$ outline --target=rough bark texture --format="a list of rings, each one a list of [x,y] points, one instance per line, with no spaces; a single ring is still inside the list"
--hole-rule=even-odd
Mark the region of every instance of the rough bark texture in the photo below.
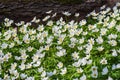
[[[65,17],[61,14],[63,11],[68,11],[72,13],[72,17],[69,17],[69,21],[70,20],[74,19],[73,14],[77,12],[80,13],[80,17],[79,20],[83,19],[84,17],[85,19],[86,14],[87,14],[93,10],[95,9],[99,10],[99,7],[106,3],[106,0],[103,0],[103,1],[99,3],[93,2],[85,2],[81,4],[63,4],[56,2],[51,2],[47,1],[47,2],[43,0],[43,1],[34,0],[32,1],[25,1],[17,0],[19,1],[11,0],[13,1],[9,0],[3,1],[5,0],[1,1],[0,2],[0,21],[1,21],[6,17],[7,17],[16,21],[17,22],[24,20],[25,21],[30,21],[35,15],[38,18],[42,19],[43,18],[48,14],[46,14],[44,13],[50,10],[54,10],[53,11],[51,15],[54,13],[57,13],[57,17],[56,17],[52,20],[60,18],[61,16]]]
[[[120,0],[107,0],[108,4],[112,6],[114,6],[116,2],[120,2]]]

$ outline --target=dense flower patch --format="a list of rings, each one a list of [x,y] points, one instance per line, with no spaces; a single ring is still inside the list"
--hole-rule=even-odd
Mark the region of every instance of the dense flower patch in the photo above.
[[[36,16],[31,22],[27,23],[26,23],[22,21],[19,23],[14,23],[19,27],[15,28],[11,27],[11,25],[14,21],[6,18],[4,24],[3,22],[0,34],[0,80],[120,80],[120,11],[119,6],[120,8],[120,3],[117,3],[113,8],[111,12],[111,8],[105,8],[105,6],[101,6],[101,10],[99,13],[95,13],[95,11],[91,12],[88,16],[88,20],[83,20],[79,22],[72,21],[67,23],[61,18],[61,19],[55,22],[49,20],[46,25],[38,24],[38,28],[36,29],[30,27],[32,23],[39,23],[41,19],[36,19]],[[69,12],[64,12],[63,14],[67,16],[71,16]],[[45,21],[51,17],[47,15],[47,17],[42,20]],[[79,16],[78,12],[74,15],[79,18]],[[50,13],[50,10],[49,12],[46,13]]]

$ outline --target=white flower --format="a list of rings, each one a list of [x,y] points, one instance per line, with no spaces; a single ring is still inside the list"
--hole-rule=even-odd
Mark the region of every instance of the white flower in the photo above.
[[[44,38],[48,36],[48,31],[43,31],[42,36],[43,38],[44,36]]]
[[[33,50],[33,46],[32,48],[31,46],[27,48],[28,52],[31,52]]]
[[[51,44],[53,40],[54,37],[52,36],[48,37],[47,38],[46,44],[47,42],[47,44]]]
[[[110,34],[108,37],[108,39],[116,39],[117,37],[117,35],[115,34]]]
[[[107,80],[114,80],[109,76]]]
[[[118,49],[117,52],[120,53],[120,49]]]
[[[87,59],[87,61],[90,57],[90,54],[89,54],[87,55],[86,55],[85,59]]]
[[[87,78],[85,74],[83,74],[80,78],[80,80],[87,80]]]
[[[97,13],[95,11],[95,10],[90,13],[92,16],[97,16]]]
[[[21,59],[23,60],[27,60],[25,59],[29,56],[25,54],[27,53],[23,54],[21,54]]]
[[[11,77],[11,80],[16,80],[18,78],[14,77]]]
[[[117,6],[119,7],[120,6],[120,2],[117,2],[116,5]]]
[[[41,53],[38,53],[39,57],[41,58],[45,57],[45,52]]]
[[[43,25],[39,25],[37,29],[39,31],[43,31],[44,30],[44,26]]]
[[[49,15],[47,16],[43,19],[42,20],[42,21],[46,21],[51,17]]]
[[[67,50],[63,49],[56,53],[57,56],[60,57],[66,55],[66,51]]]
[[[80,14],[79,13],[75,13],[74,17],[75,15],[75,17],[79,17]]]
[[[96,25],[88,25],[88,29],[91,30],[95,29],[96,27]]]
[[[61,73],[59,74],[63,75],[67,73],[67,68],[63,68],[62,70],[61,68]]]
[[[23,63],[18,67],[22,70],[25,70],[25,64]]]
[[[25,79],[27,76],[27,75],[23,73],[21,74],[20,75],[21,79]]]
[[[40,74],[43,70],[43,67],[39,67],[41,68],[38,68],[38,72],[40,72]]]
[[[33,62],[36,62],[39,58],[40,57],[39,54],[35,54],[32,56]]]
[[[69,44],[70,49],[71,48],[74,48],[76,44],[74,43],[73,43]]]
[[[33,63],[33,67],[37,67],[40,66],[41,62],[39,61],[37,61],[34,65]]]
[[[86,52],[84,53],[89,54],[90,54],[91,49],[92,51],[93,46],[91,44],[87,44],[86,47]]]
[[[117,25],[116,28],[119,33],[120,31],[120,25]]]
[[[24,80],[34,80],[34,77],[28,77]]]
[[[83,30],[81,27],[80,29],[76,29],[75,31],[75,35],[79,36],[82,32]]]
[[[17,26],[25,25],[23,24],[26,22],[22,21],[18,23],[15,23],[16,27]]]
[[[79,53],[75,52],[71,54],[73,55],[72,56],[74,60],[77,60],[79,57]]]
[[[58,72],[56,71],[58,70],[54,69],[53,74],[54,75]]]
[[[74,78],[73,80],[80,80],[78,78]]]
[[[23,34],[27,33],[27,26],[24,25],[22,28],[21,26],[19,30],[21,33],[25,33]]]
[[[103,51],[104,48],[101,46],[99,47],[97,47],[98,52],[99,51]]]
[[[55,47],[59,50],[61,50],[63,48],[60,46]]]
[[[92,72],[91,76],[94,78],[97,78],[98,76],[98,72],[96,71],[97,72]]]
[[[82,20],[81,20],[79,24],[82,26],[87,24],[85,23],[87,23],[85,19],[84,19]]]
[[[11,63],[11,69],[13,70],[17,67],[17,63]]]
[[[114,48],[112,51],[112,56],[114,56],[114,57],[118,56],[117,52]]]
[[[18,51],[22,54],[25,54],[26,52],[26,50],[25,49],[21,49]]]
[[[2,49],[6,49],[8,46],[8,44],[7,43],[3,43],[1,46]]]
[[[0,31],[0,39],[2,34]]]
[[[11,34],[7,34],[9,35],[5,36],[5,40],[9,40],[11,38]]]
[[[30,29],[28,32],[29,36],[30,35],[36,34],[36,30]]]
[[[109,29],[115,26],[116,25],[116,21],[114,19],[113,22],[112,20],[108,26]]]
[[[4,22],[4,25],[7,27],[11,26],[11,25],[13,22],[13,20],[8,20],[10,19],[6,20],[6,22]]]
[[[50,10],[45,13],[48,14],[49,14],[53,11],[51,10]]]
[[[17,70],[13,70],[12,74],[17,77],[19,76],[19,74]]]
[[[50,45],[46,45],[45,48],[46,51],[48,51],[50,47]]]
[[[15,43],[11,43],[9,46],[9,48],[13,48],[15,45]]]
[[[91,38],[88,40],[89,44],[94,45],[94,41],[95,42],[93,38]]]
[[[87,63],[88,64],[92,64],[92,60],[88,60]]]
[[[66,12],[62,12],[62,14],[66,16],[70,16],[71,14],[71,13],[64,11]]]
[[[108,68],[106,67],[104,67],[102,71],[102,75],[106,75],[108,72]]]
[[[81,44],[85,42],[83,41],[86,39],[83,38],[79,40],[80,45]]]
[[[83,48],[84,47],[77,47],[80,52]]]
[[[103,10],[101,9],[105,9],[106,5],[103,5],[100,9]]]
[[[75,30],[74,29],[70,29],[69,31],[70,35],[68,36],[73,37],[75,34]]]
[[[92,66],[91,71],[93,72],[97,72],[98,67],[96,66]]]
[[[112,46],[116,46],[117,44],[116,40],[111,40],[107,42]]]
[[[106,58],[104,58],[99,62],[102,64],[107,64],[107,62]]]
[[[103,43],[103,39],[100,35],[96,40],[96,41],[98,44],[102,44]]]
[[[15,56],[15,60],[20,60],[21,58],[22,57]]]
[[[87,62],[86,58],[82,58],[81,60],[82,66],[86,65],[87,63]]]
[[[81,63],[81,59],[79,60],[77,61],[79,62],[74,62],[72,65],[76,67],[81,67],[79,66],[83,63]]]
[[[47,22],[48,27],[49,26],[52,26],[53,25],[53,21],[51,20]]]
[[[8,61],[9,58],[6,53],[5,57],[4,55],[2,59],[4,61]]]
[[[54,17],[58,14],[56,13],[55,13],[51,16]]]
[[[77,73],[82,73],[83,71],[83,69],[81,68],[77,68],[76,72],[77,70]]]
[[[71,43],[77,43],[77,39],[73,37],[70,39]]]
[[[63,41],[66,36],[67,35],[60,35],[58,39],[58,44],[62,44]]]
[[[92,32],[98,32],[100,30],[96,28],[97,29],[92,30]]]
[[[101,28],[100,34],[102,35],[106,35],[106,32],[109,31],[105,28]]]
[[[26,68],[26,69],[30,69],[32,66],[32,64],[31,63],[27,63]]]
[[[49,77],[44,77],[42,78],[40,79],[42,80],[49,80]]]
[[[40,22],[40,19],[36,19],[36,15],[31,22],[38,23]]]
[[[29,34],[26,34],[23,38],[23,40],[26,44],[30,43]]]
[[[5,18],[4,21],[7,22],[10,20],[7,18]]]
[[[116,66],[117,69],[120,69],[120,64],[119,62]]]
[[[47,76],[49,77],[53,76],[53,72],[47,72]]]
[[[27,27],[32,25],[32,23],[31,22],[27,22],[27,23],[23,26],[27,28]]]
[[[116,69],[116,65],[114,63],[112,66],[112,70],[115,70]]]
[[[45,77],[46,76],[46,72],[44,70],[41,75],[41,77]]]
[[[60,62],[57,64],[58,68],[62,68],[63,67],[63,63],[61,62]]]
[[[3,80],[10,80],[10,75],[9,77],[7,73],[6,75],[5,73],[4,78]]]

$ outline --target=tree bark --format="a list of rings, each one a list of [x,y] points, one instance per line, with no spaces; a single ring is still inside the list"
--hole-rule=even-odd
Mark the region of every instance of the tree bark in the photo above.
[[[89,3],[75,4],[63,4],[55,2],[44,1],[44,0],[43,1],[39,0],[23,0],[25,1],[17,0],[19,1],[11,0],[3,0],[3,1],[1,0],[0,3],[0,21],[1,21],[6,17],[7,17],[16,21],[17,22],[24,20],[24,21],[28,21],[32,20],[32,19],[35,15],[36,17],[41,19],[45,17],[45,16],[49,14],[46,14],[47,11],[52,10],[52,13],[49,15],[55,14],[53,13],[57,13],[57,17],[53,18],[56,19],[57,19],[61,17],[65,17],[62,14],[63,11],[68,11],[72,13],[72,16],[74,16],[75,13],[80,13],[79,21],[80,20],[84,18],[85,18],[86,14],[87,14],[93,10],[100,7],[101,6],[106,2],[102,3],[98,3],[94,2]],[[72,17],[69,17],[69,20],[75,19]]]
[[[107,0],[107,1],[110,6],[114,6],[117,2],[120,2],[120,0]]]

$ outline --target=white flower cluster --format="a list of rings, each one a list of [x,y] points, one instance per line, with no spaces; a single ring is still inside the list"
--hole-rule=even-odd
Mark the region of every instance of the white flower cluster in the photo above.
[[[98,14],[94,11],[87,15],[89,19],[85,20],[86,19],[79,21],[81,22],[76,22],[73,20],[67,23],[61,18],[57,21],[55,22],[51,20],[50,19],[46,25],[39,24],[37,28],[38,29],[32,28],[31,29],[32,23],[38,23],[41,21],[35,17],[34,18],[31,22],[25,23],[26,22],[22,21],[19,23],[15,23],[17,27],[18,28],[9,27],[12,25],[13,21],[6,18],[4,24],[4,28],[1,29],[0,36],[0,80],[119,80],[120,78],[120,23],[120,11],[119,6],[120,8],[120,3],[117,3],[113,8],[111,12],[111,8],[105,6],[101,7],[101,10]],[[68,12],[63,12],[64,15],[69,16],[72,14]],[[51,16],[47,16],[42,20],[44,21],[48,20]],[[79,17],[79,13],[75,13],[75,17]],[[53,11],[48,11],[47,14],[51,13]],[[56,14],[52,15],[56,17]]]

